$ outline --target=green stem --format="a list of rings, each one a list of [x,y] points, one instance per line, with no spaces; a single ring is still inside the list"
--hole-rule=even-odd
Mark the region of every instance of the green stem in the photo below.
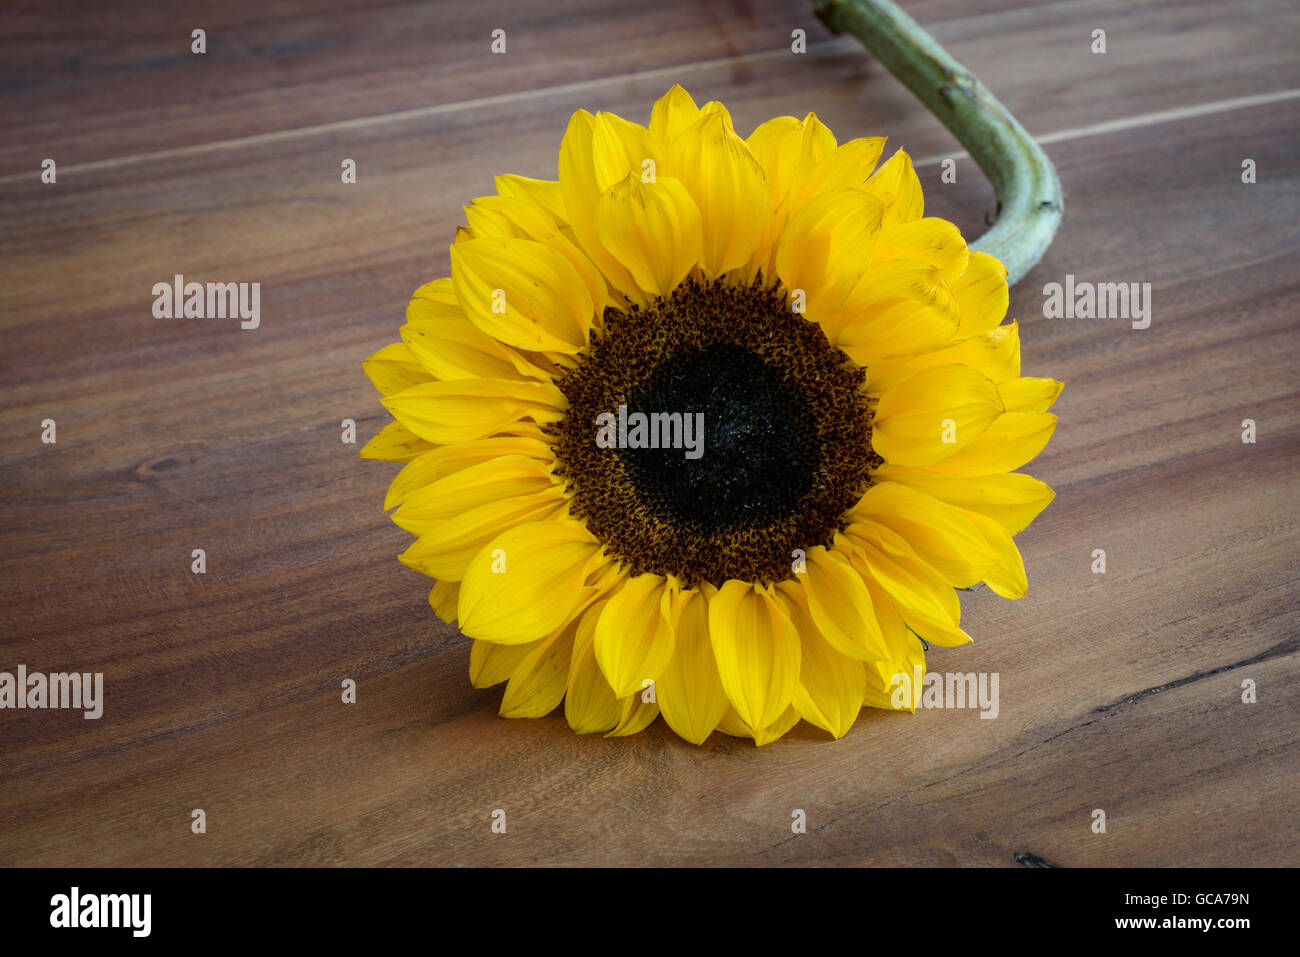
[[[1000,207],[995,224],[971,246],[998,258],[1007,266],[1009,283],[1014,284],[1039,261],[1053,239],[1063,213],[1063,197],[1055,170],[1047,155],[1003,105],[918,24],[889,0],[812,0],[818,16],[835,33],[848,32],[858,39],[945,124],[990,179]]]

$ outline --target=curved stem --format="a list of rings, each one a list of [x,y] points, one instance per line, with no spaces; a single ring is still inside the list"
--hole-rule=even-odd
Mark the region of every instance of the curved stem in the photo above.
[[[999,258],[1007,266],[1009,283],[1014,284],[1039,261],[1053,239],[1063,214],[1063,197],[1055,170],[1047,155],[1003,105],[918,24],[889,0],[812,0],[818,16],[834,33],[848,32],[858,39],[943,122],[991,180],[998,202],[998,217],[991,229],[970,246]]]

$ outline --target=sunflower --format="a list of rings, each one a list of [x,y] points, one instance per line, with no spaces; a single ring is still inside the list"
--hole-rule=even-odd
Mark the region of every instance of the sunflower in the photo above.
[[[921,186],[905,151],[879,164],[884,138],[837,139],[816,116],[773,118],[742,139],[721,103],[698,105],[678,86],[654,104],[647,127],[608,113],[574,113],[560,147],[557,182],[499,175],[496,195],[474,199],[450,249],[451,275],[417,289],[400,338],[364,364],[393,418],[360,455],[403,463],[384,501],[396,524],[417,537],[399,560],[436,580],[429,597],[434,613],[473,639],[469,674],[476,688],[507,683],[499,711],[509,717],[540,717],[561,705],[575,732],[632,735],[662,715],[673,732],[698,745],[715,730],[767,744],[803,719],[839,738],[864,707],[915,710],[927,646],[966,643],[956,591],[983,583],[1003,598],[1025,595],[1026,573],[1013,539],[1053,499],[1049,486],[1016,470],[1042,451],[1057,421],[1047,410],[1063,387],[1053,379],[1020,377],[1018,326],[1002,323],[1008,304],[1006,270],[991,256],[969,250],[954,224],[924,215]]]

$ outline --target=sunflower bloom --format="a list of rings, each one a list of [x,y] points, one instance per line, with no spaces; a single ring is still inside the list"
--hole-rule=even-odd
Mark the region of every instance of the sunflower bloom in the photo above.
[[[1040,453],[1054,430],[1057,380],[1021,377],[1017,324],[1003,324],[1009,291],[1001,262],[969,248],[951,222],[923,216],[923,196],[909,156],[900,149],[882,164],[883,138],[838,141],[816,116],[773,118],[742,139],[721,103],[698,105],[676,86],[655,104],[646,127],[607,113],[576,112],[560,145],[557,182],[499,175],[496,195],[474,199],[450,250],[451,275],[416,290],[400,338],[364,363],[394,420],[363,448],[361,456],[403,463],[384,501],[395,523],[416,537],[399,560],[436,580],[429,597],[434,612],[473,640],[469,674],[476,688],[505,683],[501,714],[537,718],[561,706],[574,731],[621,736],[641,731],[661,715],[673,732],[698,745],[714,731],[770,743],[802,719],[839,738],[865,707],[914,710],[926,646],[965,644],[956,591],[983,583],[1003,598],[1026,594],[1025,568],[1013,539],[1053,498],[1050,487],[1016,470]]]

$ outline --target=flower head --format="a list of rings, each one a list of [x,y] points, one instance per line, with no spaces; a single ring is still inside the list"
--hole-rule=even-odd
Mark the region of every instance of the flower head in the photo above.
[[[417,536],[400,560],[433,578],[432,609],[472,638],[471,679],[478,688],[506,682],[501,714],[535,718],[560,706],[576,731],[634,734],[662,715],[676,734],[699,744],[715,729],[767,743],[803,719],[839,738],[865,706],[913,710],[925,646],[967,643],[955,590],[983,582],[998,595],[1017,599],[1027,590],[1024,566],[1012,538],[1052,500],[1050,488],[1017,470],[1044,448],[1057,420],[1047,410],[1062,388],[1054,379],[1021,377],[1018,326],[1002,323],[1008,304],[1007,274],[998,260],[969,250],[955,225],[923,214],[922,192],[908,156],[901,149],[880,165],[883,138],[838,141],[816,116],[774,118],[743,139],[719,102],[699,107],[677,86],[655,104],[647,127],[607,113],[576,112],[560,146],[558,182],[500,175],[495,195],[474,200],[451,248],[451,275],[417,289],[398,342],[369,357],[366,368],[394,417],[361,455],[404,463],[384,502],[397,525]]]

